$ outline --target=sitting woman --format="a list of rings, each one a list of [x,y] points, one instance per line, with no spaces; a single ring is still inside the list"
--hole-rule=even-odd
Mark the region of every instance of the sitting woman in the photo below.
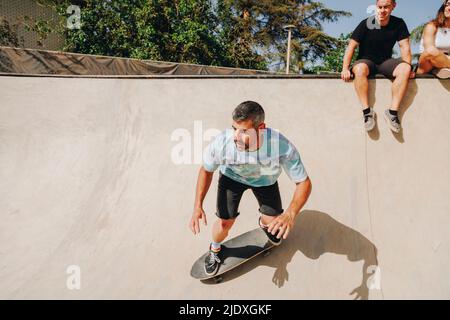
[[[417,71],[417,74],[422,74],[430,72],[434,73],[438,78],[445,79],[450,78],[450,58],[449,54],[450,48],[450,0],[445,0],[438,12],[436,19],[427,24],[424,30],[421,46],[421,54]]]

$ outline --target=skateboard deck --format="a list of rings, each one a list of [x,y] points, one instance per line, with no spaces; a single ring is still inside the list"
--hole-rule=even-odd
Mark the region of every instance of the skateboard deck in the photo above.
[[[225,273],[235,268],[249,260],[265,252],[268,253],[274,246],[268,239],[265,233],[261,228],[258,228],[240,235],[225,242],[222,245],[220,257],[222,262],[219,267],[218,272],[214,275],[207,275],[204,270],[204,261],[209,252],[207,252],[200,257],[193,265],[191,271],[191,276],[196,279],[203,280],[214,278],[218,283],[222,280],[220,276]]]

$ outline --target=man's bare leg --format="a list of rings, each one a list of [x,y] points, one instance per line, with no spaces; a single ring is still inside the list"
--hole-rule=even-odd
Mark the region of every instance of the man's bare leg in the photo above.
[[[357,93],[358,97],[363,108],[364,109],[369,107],[369,83],[368,78],[370,71],[368,66],[364,63],[359,63],[353,67],[353,72],[355,76],[354,83],[355,89]]]
[[[398,111],[400,107],[401,102],[405,95],[408,87],[409,79],[411,72],[411,66],[406,63],[402,63],[396,67],[394,71],[393,75],[395,79],[392,86],[392,104],[390,109],[394,111]]]
[[[212,230],[212,238],[213,242],[219,243],[223,242],[226,238],[236,219],[225,220],[223,219],[218,219],[214,224]]]
[[[369,105],[369,82],[368,78],[370,73],[370,70],[368,65],[364,63],[359,63],[352,68],[355,77],[354,82],[355,89],[361,104],[363,112],[364,118],[364,126],[367,132],[371,131],[375,128],[376,124],[375,118],[375,114],[373,110]]]
[[[400,133],[402,127],[399,118],[398,111],[400,107],[401,102],[405,96],[408,86],[409,79],[411,74],[411,66],[406,63],[401,63],[394,69],[393,75],[395,79],[392,85],[392,103],[390,107],[385,111],[384,116],[387,123],[391,130],[395,133]]]
[[[214,224],[212,230],[212,241],[209,253],[205,259],[204,269],[207,275],[211,276],[215,274],[219,268],[221,261],[220,257],[221,245],[222,241],[224,241],[228,234],[236,219],[227,220],[223,219],[218,219]]]

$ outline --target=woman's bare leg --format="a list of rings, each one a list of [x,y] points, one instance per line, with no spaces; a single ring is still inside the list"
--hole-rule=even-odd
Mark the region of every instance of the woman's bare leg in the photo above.
[[[427,56],[421,55],[419,61],[419,66],[416,73],[420,75],[420,74],[424,74],[428,73],[433,69],[433,65],[432,62],[426,57]]]
[[[450,68],[450,57],[446,55],[435,47],[432,47],[425,50],[421,57],[422,64],[420,65],[417,73],[419,74],[422,72],[420,71],[429,70],[424,72],[425,73],[431,71],[432,68]],[[427,70],[430,66],[431,64],[431,69]]]

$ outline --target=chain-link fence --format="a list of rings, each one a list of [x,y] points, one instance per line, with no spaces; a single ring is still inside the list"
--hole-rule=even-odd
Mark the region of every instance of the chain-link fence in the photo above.
[[[33,27],[34,22],[41,19],[48,21],[56,20],[56,13],[52,9],[47,6],[40,5],[38,1],[34,0],[0,0],[0,25],[3,31],[0,41],[0,45],[10,45],[24,48],[28,48],[52,50],[57,50],[61,47],[63,40],[60,35],[51,32],[46,38],[42,39],[37,31]]]

